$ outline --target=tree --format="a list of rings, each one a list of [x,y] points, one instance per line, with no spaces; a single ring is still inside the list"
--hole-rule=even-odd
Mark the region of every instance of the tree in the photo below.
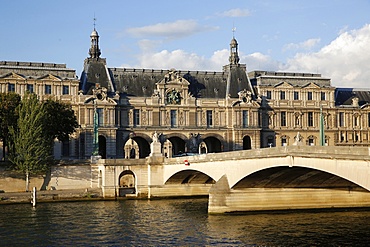
[[[16,108],[20,103],[21,99],[20,95],[12,92],[10,93],[0,93],[0,138],[3,142],[3,157],[5,161],[6,147],[8,146],[9,134],[9,127],[11,127],[15,128],[17,124],[18,114],[17,116]]]
[[[43,129],[47,138],[49,142],[50,152],[51,153],[53,152],[53,148],[54,140],[57,139],[63,142],[69,140],[69,135],[75,132],[75,129],[79,126],[75,115],[70,104],[68,104],[52,100],[53,99],[47,99],[43,104],[46,112],[43,121]]]
[[[46,111],[44,104],[40,103],[35,94],[26,93],[17,109],[18,116],[17,127],[10,127],[9,130],[11,143],[13,152],[10,153],[9,160],[15,165],[17,169],[25,173],[26,181],[26,191],[29,191],[29,175],[32,173],[37,173],[46,170],[51,160],[50,149],[48,139],[45,133],[43,124]]]
[[[48,99],[43,103],[46,111],[46,114],[44,118],[44,129],[46,136],[48,136],[50,141],[53,141],[56,137],[60,141],[67,141],[70,134],[74,133],[76,128],[79,127],[76,117],[72,108],[70,104],[68,104],[52,100],[53,99]]]

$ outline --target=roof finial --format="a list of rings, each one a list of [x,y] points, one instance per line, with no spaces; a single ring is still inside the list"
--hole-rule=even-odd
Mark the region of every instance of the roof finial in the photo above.
[[[233,34],[233,38],[235,38],[234,33],[235,35],[236,29],[236,28],[233,22],[233,26],[232,30]]]
[[[94,15],[93,21],[94,23],[93,22],[94,29],[95,31],[96,24],[96,20],[97,20],[95,16],[95,12]]]

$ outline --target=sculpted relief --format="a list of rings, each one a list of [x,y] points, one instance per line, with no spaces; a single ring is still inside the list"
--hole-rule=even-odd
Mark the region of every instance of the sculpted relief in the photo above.
[[[169,91],[166,96],[166,100],[167,104],[180,104],[181,102],[181,96],[180,92],[179,92],[174,89],[173,89]]]

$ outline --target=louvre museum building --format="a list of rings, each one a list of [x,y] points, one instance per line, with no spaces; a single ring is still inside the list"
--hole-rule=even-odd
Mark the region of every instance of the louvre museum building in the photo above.
[[[85,60],[81,76],[77,76],[75,69],[70,69],[64,64],[5,61],[0,61],[0,92],[16,92],[23,96],[27,90],[34,93],[42,99],[52,98],[62,102],[71,104],[80,126],[66,143],[55,140],[54,155],[58,159],[90,159],[94,148],[94,113],[98,126],[97,134],[99,153],[104,159],[133,159],[144,158],[150,155],[150,145],[154,138],[161,143],[161,154],[166,157],[237,150],[268,148],[278,146],[301,145],[354,146],[368,146],[370,142],[370,90],[347,88],[336,88],[331,85],[331,80],[316,73],[300,73],[265,71],[248,71],[245,64],[239,63],[238,44],[235,38],[231,39],[229,59],[219,71],[182,71],[171,68],[158,69],[142,68],[109,68],[106,58],[101,57],[98,32],[94,29],[90,37],[89,55]]]

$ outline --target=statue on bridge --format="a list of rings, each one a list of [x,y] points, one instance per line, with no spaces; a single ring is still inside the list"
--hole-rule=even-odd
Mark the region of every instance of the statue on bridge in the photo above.
[[[153,134],[152,139],[152,143],[150,145],[151,151],[150,156],[153,157],[159,157],[163,156],[162,154],[161,147],[161,143],[159,139],[159,134],[155,131]]]
[[[293,144],[294,145],[303,145],[302,139],[303,139],[299,132],[297,132],[297,134],[294,139],[295,140]]]

